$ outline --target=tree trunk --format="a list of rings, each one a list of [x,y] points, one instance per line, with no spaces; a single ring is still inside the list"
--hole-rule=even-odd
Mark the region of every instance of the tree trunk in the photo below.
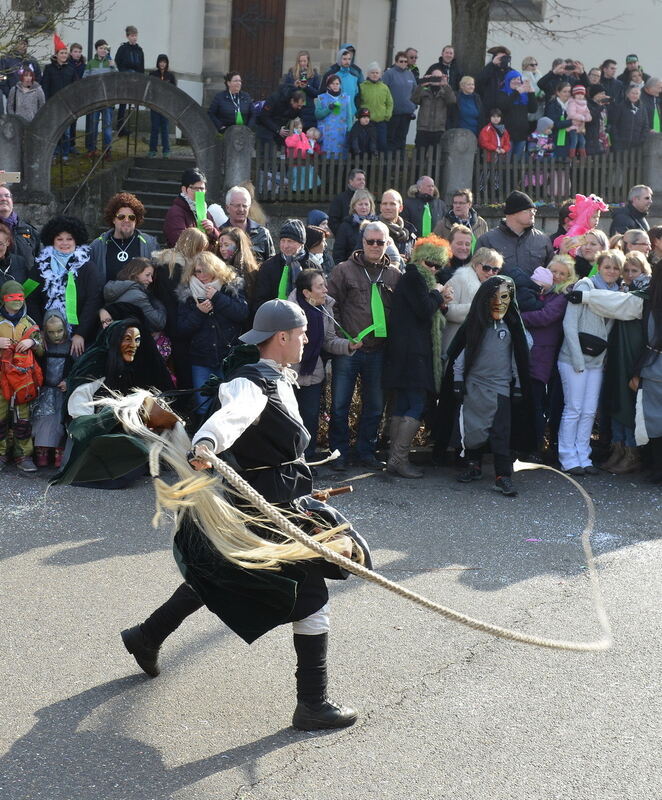
[[[490,6],[490,0],[450,0],[452,19],[452,41],[456,54],[458,62],[464,75],[477,76],[487,62],[486,48]]]

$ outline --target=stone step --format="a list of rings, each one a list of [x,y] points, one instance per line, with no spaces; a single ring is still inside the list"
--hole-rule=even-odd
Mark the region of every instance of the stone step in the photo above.
[[[174,199],[179,193],[176,189],[169,193],[159,193],[136,191],[135,193],[146,207],[155,208],[168,208],[171,206]]]
[[[175,183],[179,186],[181,178],[181,170],[176,170],[168,171],[156,169],[135,167],[130,168],[129,172],[127,177],[142,180],[152,180]]]
[[[193,159],[177,158],[170,158],[166,159],[158,158],[151,159],[146,157],[136,157],[134,163],[134,167],[154,169],[165,171],[175,171],[180,173],[184,170],[195,166],[195,162]]]
[[[152,180],[143,180],[135,178],[127,178],[123,183],[123,190],[137,194],[160,194],[169,195],[171,199],[179,193],[181,185],[177,182]]]

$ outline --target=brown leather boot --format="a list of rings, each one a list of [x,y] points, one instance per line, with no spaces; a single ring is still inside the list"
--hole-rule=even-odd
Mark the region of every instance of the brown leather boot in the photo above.
[[[622,460],[625,454],[625,446],[623,442],[615,442],[610,455],[607,460],[600,465],[601,469],[608,471],[614,466]]]
[[[613,474],[628,474],[636,472],[641,468],[640,459],[637,447],[625,447],[625,453],[621,461],[613,466],[609,471]]]

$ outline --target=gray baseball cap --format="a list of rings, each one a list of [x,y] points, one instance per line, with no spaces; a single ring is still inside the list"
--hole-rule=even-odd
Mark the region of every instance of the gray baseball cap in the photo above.
[[[247,344],[259,344],[280,331],[286,331],[306,326],[307,320],[305,313],[297,304],[286,300],[276,299],[264,303],[258,309],[255,315],[252,329],[240,336],[240,340]]]

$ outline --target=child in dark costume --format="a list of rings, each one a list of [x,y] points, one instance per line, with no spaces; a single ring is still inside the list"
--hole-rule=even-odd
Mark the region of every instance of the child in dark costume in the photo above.
[[[515,300],[514,284],[509,278],[498,276],[486,280],[476,293],[466,320],[449,349],[453,383],[453,393],[460,406],[458,418],[459,437],[468,459],[467,469],[457,477],[461,483],[482,479],[482,451],[488,443],[494,458],[495,478],[495,489],[507,496],[516,496],[517,492],[512,482],[511,433],[532,431],[530,405],[518,410],[516,432],[511,423],[512,406],[522,403],[524,390],[528,400],[528,386],[524,387],[528,374],[528,350],[523,325]]]

